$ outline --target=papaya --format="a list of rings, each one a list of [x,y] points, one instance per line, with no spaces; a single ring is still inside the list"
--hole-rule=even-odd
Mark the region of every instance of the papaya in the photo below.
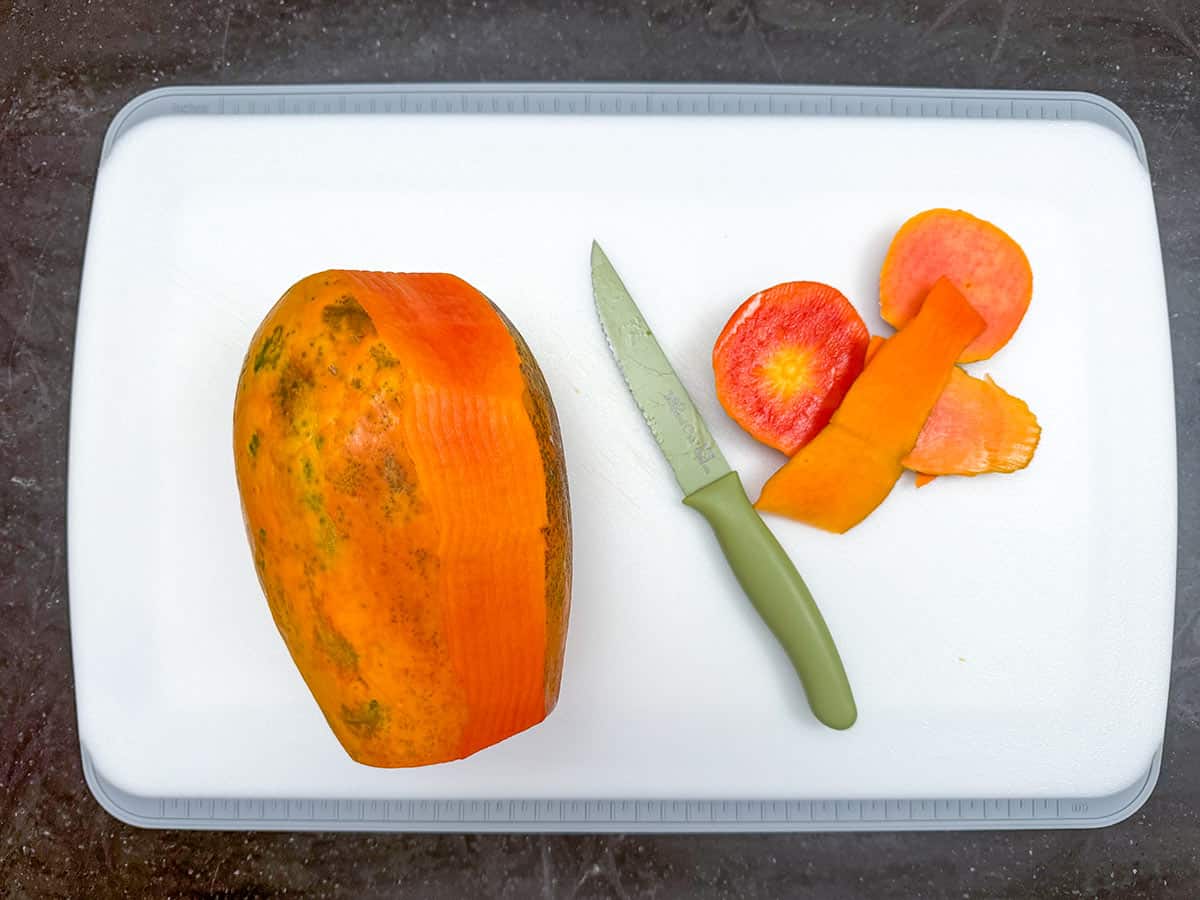
[[[238,379],[233,420],[235,470],[253,563],[272,616],[298,670],[341,746],[358,763],[383,767],[421,766],[463,758],[539,723],[555,708],[561,679],[571,591],[571,527],[564,453],[555,409],[545,379],[521,334],[482,293],[455,275],[328,271],[311,275],[294,284],[270,310],[253,337]]]

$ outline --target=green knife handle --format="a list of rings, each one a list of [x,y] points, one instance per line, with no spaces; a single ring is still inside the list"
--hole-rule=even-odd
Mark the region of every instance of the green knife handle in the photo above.
[[[848,729],[857,719],[857,709],[845,671],[831,634],[809,590],[786,553],[751,504],[736,472],[731,472],[687,496],[683,502],[706,516],[740,585],[788,655],[800,679],[816,719],[833,729]]]

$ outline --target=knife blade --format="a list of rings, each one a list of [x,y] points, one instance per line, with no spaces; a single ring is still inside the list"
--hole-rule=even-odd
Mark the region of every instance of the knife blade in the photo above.
[[[683,493],[683,502],[701,513],[709,523],[741,587],[784,649],[797,673],[815,717],[830,728],[848,729],[857,719],[857,709],[842,661],[823,617],[798,571],[749,501],[738,475],[729,465],[700,414],[612,264],[597,242],[592,242],[591,267],[595,306],[608,344],[627,385]]]

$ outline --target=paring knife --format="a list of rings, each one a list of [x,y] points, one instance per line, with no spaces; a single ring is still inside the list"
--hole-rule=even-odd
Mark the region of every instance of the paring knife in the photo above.
[[[595,306],[612,352],[632,394],[684,494],[684,503],[702,513],[715,533],[724,554],[743,590],[790,658],[817,719],[833,729],[847,729],[856,721],[857,711],[848,679],[830,632],[805,583],[787,555],[750,503],[737,473],[731,469],[641,313],[604,252],[593,241],[591,265]]]

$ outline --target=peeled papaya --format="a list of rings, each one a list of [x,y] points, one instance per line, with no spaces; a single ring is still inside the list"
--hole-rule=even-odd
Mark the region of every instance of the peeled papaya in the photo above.
[[[339,742],[358,763],[387,767],[419,766],[462,758],[539,723],[552,711],[558,697],[570,603],[571,529],[563,448],[553,402],[541,371],[518,331],[482,293],[454,275],[326,271],[299,280],[272,308],[251,341],[237,385],[233,432],[235,467],[254,566],[274,620],[292,658]]]

